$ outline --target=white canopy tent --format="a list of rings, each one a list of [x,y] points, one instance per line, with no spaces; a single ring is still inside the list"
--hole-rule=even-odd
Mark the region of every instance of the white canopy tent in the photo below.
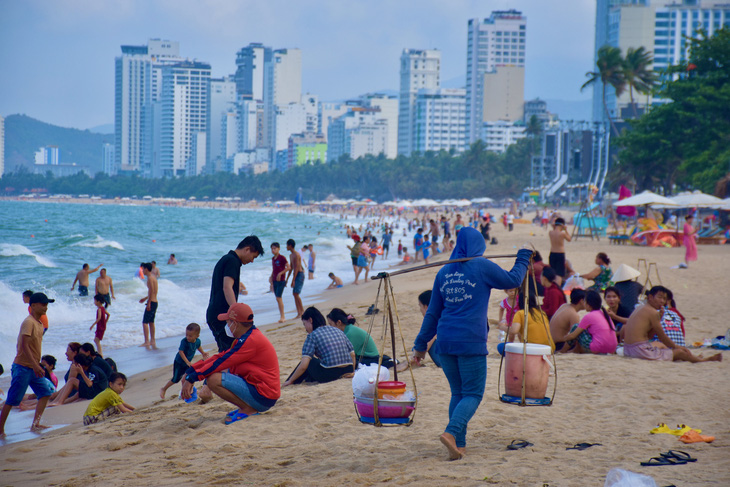
[[[677,203],[671,199],[657,194],[647,190],[638,194],[613,203],[613,206],[617,207],[628,206],[642,206],[665,205],[669,207],[678,207]]]

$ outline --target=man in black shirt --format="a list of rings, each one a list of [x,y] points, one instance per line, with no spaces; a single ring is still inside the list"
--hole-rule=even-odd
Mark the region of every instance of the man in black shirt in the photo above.
[[[239,292],[240,272],[241,266],[250,263],[257,257],[264,254],[261,242],[257,237],[252,235],[247,237],[240,242],[235,250],[231,250],[218,261],[214,269],[212,280],[210,297],[206,315],[206,320],[217,343],[219,352],[228,350],[233,343],[233,339],[225,334],[226,323],[217,319],[219,314],[227,313],[229,307],[237,302]]]

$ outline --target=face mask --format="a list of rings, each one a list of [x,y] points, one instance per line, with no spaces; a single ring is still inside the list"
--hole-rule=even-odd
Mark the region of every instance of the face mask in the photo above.
[[[227,324],[225,328],[225,332],[227,336],[231,338],[235,338],[231,330],[229,325]]]

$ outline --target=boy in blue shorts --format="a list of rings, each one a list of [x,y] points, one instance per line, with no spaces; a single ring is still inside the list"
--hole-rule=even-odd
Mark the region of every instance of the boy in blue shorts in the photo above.
[[[200,326],[196,323],[190,323],[186,328],[186,336],[181,341],[180,346],[173,363],[173,376],[160,391],[160,397],[164,400],[167,389],[181,380],[184,376],[187,369],[192,366],[192,361],[196,350],[200,352],[204,359],[207,360],[209,355],[202,349],[201,342],[199,338],[200,330]]]
[[[31,431],[37,431],[48,427],[40,424],[41,417],[46,407],[50,396],[55,389],[51,381],[45,378],[45,371],[41,365],[41,348],[44,329],[40,319],[47,312],[48,304],[56,301],[48,298],[44,293],[34,293],[29,299],[30,313],[21,324],[17,345],[17,354],[11,368],[11,385],[8,391],[7,398],[0,414],[0,438],[5,437],[4,426],[10,411],[12,407],[21,405],[20,404],[29,385],[38,398],[34,417],[31,427]]]
[[[273,242],[270,248],[272,252],[272,273],[269,279],[273,289],[280,315],[279,323],[283,323],[286,321],[284,312],[283,293],[287,283],[287,258],[280,254],[280,244],[277,242]]]

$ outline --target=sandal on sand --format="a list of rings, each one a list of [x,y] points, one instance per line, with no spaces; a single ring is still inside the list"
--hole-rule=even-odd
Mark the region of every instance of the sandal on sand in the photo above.
[[[674,430],[670,428],[664,423],[659,423],[656,427],[651,430],[650,431],[651,434],[659,434],[663,433],[670,434],[674,434]]]
[[[510,445],[506,446],[508,450],[517,450],[525,448],[528,446],[534,446],[533,444],[525,440],[513,440]]]
[[[691,457],[691,455],[686,452],[682,451],[674,450],[670,450],[665,453],[660,453],[660,456],[666,458],[674,458],[681,461],[692,462],[696,462],[698,459]]]
[[[228,418],[233,418],[237,413],[238,415],[239,409],[236,409],[226,414],[227,419]]]
[[[686,444],[692,443],[705,442],[710,443],[714,441],[716,437],[707,435],[702,435],[696,430],[691,429],[680,437],[679,440]]]
[[[581,450],[581,451],[593,446],[602,446],[602,444],[598,443],[579,443],[571,447],[566,448],[566,450],[570,450],[574,449],[577,450]]]
[[[640,463],[641,466],[655,466],[678,465],[682,465],[687,464],[687,460],[679,460],[674,457],[665,457],[661,456],[659,457],[652,457],[649,461]]]
[[[254,413],[250,415],[240,412],[237,411],[233,416],[227,416],[224,421],[226,425],[229,425],[238,421],[248,418],[250,416],[257,415],[260,413]]]

